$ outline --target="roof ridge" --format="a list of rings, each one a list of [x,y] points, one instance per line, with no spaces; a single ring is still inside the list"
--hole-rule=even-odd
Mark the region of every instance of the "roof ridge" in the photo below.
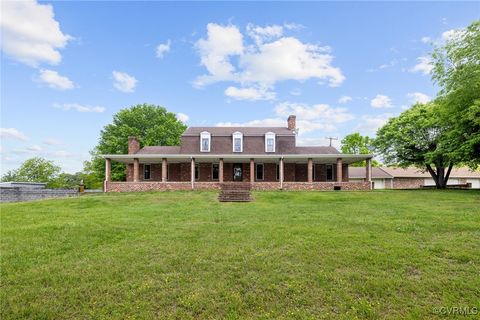
[[[376,167],[377,168],[386,174],[393,178],[394,176],[389,173],[383,169],[385,167]],[[373,168],[376,168],[374,167],[372,167],[372,172],[373,170]]]

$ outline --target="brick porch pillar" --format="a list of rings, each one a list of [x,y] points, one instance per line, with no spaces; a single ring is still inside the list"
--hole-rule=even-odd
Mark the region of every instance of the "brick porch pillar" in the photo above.
[[[164,158],[162,160],[162,182],[167,182],[167,171],[168,169],[167,164],[167,160],[168,159]]]
[[[337,168],[336,172],[337,182],[342,182],[342,160],[343,159],[339,158],[337,160]]]
[[[194,189],[195,173],[195,160],[193,157],[191,160],[191,188]]]
[[[250,160],[250,182],[252,185],[255,181],[255,167],[254,160],[252,157]]]
[[[223,158],[220,158],[219,161],[219,183],[223,183],[224,177],[224,162]]]
[[[107,158],[105,160],[105,181],[111,181],[111,159]]]
[[[133,171],[133,180],[134,182],[138,182],[139,180],[139,160],[138,158],[134,158]]]
[[[307,170],[307,174],[308,180],[306,180],[310,183],[313,182],[313,161],[310,157],[308,160]]]
[[[280,186],[281,190],[283,188],[284,174],[284,161],[282,157],[280,160],[279,167],[279,172]]]

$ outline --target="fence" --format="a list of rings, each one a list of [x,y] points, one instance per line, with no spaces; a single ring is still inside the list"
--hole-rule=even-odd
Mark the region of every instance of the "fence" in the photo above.
[[[12,187],[0,187],[0,202],[12,202],[29,201],[41,199],[54,198],[75,197],[79,194],[77,190],[67,189],[52,189],[34,188]]]

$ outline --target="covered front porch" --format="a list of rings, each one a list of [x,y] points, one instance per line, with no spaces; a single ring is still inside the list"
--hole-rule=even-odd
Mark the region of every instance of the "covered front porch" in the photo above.
[[[207,155],[200,154],[192,155],[180,155],[130,154],[128,155],[105,155],[106,165],[104,191],[109,192],[116,191],[120,192],[158,190],[216,189],[224,182],[250,182],[253,189],[262,190],[280,189],[293,190],[371,190],[371,155],[357,155],[337,154],[315,155]],[[365,182],[348,182],[348,165],[366,159],[366,174],[367,178]],[[111,166],[112,160],[127,164],[127,180],[121,182],[111,181]]]

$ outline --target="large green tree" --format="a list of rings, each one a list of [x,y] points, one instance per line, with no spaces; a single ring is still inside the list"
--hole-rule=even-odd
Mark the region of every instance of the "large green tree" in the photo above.
[[[86,163],[86,167],[93,172],[99,181],[104,180],[105,167],[104,160],[99,156],[103,154],[126,154],[128,151],[128,136],[134,136],[138,138],[142,147],[155,145],[172,146],[179,145],[181,134],[185,131],[186,127],[184,123],[177,119],[175,114],[159,106],[148,104],[140,104],[119,111],[113,117],[113,122],[105,126],[101,132],[99,142],[91,153],[93,155],[91,162]],[[112,180],[124,180],[126,174],[125,165],[118,163],[112,162]]]
[[[47,183],[49,187],[52,181],[56,179],[59,176],[61,169],[59,166],[55,165],[53,161],[47,160],[39,157],[36,157],[25,160],[18,169],[9,171],[2,177],[2,181],[32,182],[38,182]]]
[[[437,188],[445,188],[452,168],[456,161],[448,151],[449,145],[448,134],[449,128],[444,125],[441,114],[442,108],[439,107],[438,102],[431,102],[426,104],[416,104],[409,109],[398,116],[390,119],[384,126],[377,131],[377,137],[374,141],[375,148],[382,156],[386,164],[395,165],[402,167],[414,166],[426,170],[430,173],[436,184]]]
[[[347,154],[368,154],[372,153],[372,148],[373,139],[367,136],[363,136],[358,133],[353,133],[344,137],[341,141],[341,152]],[[351,166],[355,166],[359,167],[361,166],[365,166],[365,161],[360,161],[362,162],[357,162],[350,165]],[[378,161],[374,160],[372,162],[373,167],[379,165]]]
[[[432,55],[434,65],[433,74],[433,79],[441,88],[438,99],[439,107],[443,110],[439,114],[448,130],[445,134],[447,138],[448,144],[445,148],[451,158],[458,162],[467,164],[474,168],[480,164],[480,21],[476,21],[467,27],[451,33],[445,43],[435,49]]]

